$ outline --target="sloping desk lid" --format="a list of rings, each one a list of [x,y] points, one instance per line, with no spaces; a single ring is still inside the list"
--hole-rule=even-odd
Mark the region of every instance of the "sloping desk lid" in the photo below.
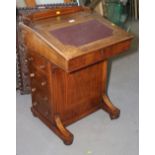
[[[104,39],[111,36],[113,31],[112,29],[108,27],[104,24],[96,20],[90,20],[88,21],[74,25],[69,26],[50,31],[51,35],[52,35],[57,38],[60,42],[66,45],[70,45],[72,46],[79,47],[83,45],[91,43],[99,40]],[[74,23],[74,19],[73,19],[68,22],[73,21]]]
[[[59,16],[36,21],[33,21],[32,27],[29,27],[23,24],[20,26],[26,29],[33,34],[30,38],[32,43],[32,37],[33,39],[35,35],[36,36],[42,41],[49,47],[57,54],[67,61],[86,54],[92,52],[100,50],[110,46],[132,38],[131,34],[128,33],[123,30],[95,13],[92,13],[88,11],[81,11],[75,13]],[[34,46],[38,44],[37,43],[36,42]],[[39,46],[39,41],[38,43]]]

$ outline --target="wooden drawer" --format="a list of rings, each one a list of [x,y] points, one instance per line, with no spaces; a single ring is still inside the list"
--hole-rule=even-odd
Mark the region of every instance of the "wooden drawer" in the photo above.
[[[46,59],[43,57],[39,55],[34,52],[29,52],[28,54],[29,68],[29,69],[33,71],[35,69],[36,69],[42,72],[46,73],[47,71],[47,67],[48,63]]]
[[[40,73],[36,71],[30,73],[31,88],[32,93],[36,91],[38,91],[43,94],[48,94],[49,87],[48,83],[48,79],[47,79],[46,75]]]
[[[69,60],[68,65],[68,71],[71,72],[79,69],[84,68],[90,65],[94,64],[98,62],[100,62],[106,59],[116,56],[121,53],[128,49],[131,43],[131,40],[126,40],[128,41],[123,41],[119,43],[112,45],[103,49],[85,54],[84,54],[80,56]]]
[[[38,91],[37,91],[33,93],[32,94],[32,105],[35,109],[49,120],[53,120],[51,118],[51,114],[50,101],[47,94],[43,94]]]

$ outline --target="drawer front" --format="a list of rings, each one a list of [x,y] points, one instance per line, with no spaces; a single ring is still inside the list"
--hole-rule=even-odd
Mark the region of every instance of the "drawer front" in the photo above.
[[[31,84],[31,88],[35,88],[39,91],[43,93],[48,93],[49,85],[48,80],[46,75],[40,73],[40,72],[33,70],[33,72],[28,73],[30,74],[29,77],[30,75]]]
[[[80,56],[69,60],[68,67],[68,72],[72,72],[82,68],[84,68],[88,66],[104,60],[116,56],[121,53],[128,49],[130,47],[131,41],[132,40],[129,40],[125,41],[118,43],[114,45],[112,45],[103,49],[101,49],[97,51],[91,52]]]
[[[38,91],[34,92],[32,94],[32,106],[40,113],[49,120],[53,120],[51,118],[51,110],[49,102],[50,102],[47,94],[43,94]]]
[[[46,74],[47,70],[47,66],[48,64],[47,60],[43,57],[39,55],[34,52],[29,52],[28,55],[29,66],[31,67],[28,67],[32,70],[37,69],[37,70]]]

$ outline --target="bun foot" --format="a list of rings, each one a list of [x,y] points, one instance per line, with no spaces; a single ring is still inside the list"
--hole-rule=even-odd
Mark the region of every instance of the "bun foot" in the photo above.
[[[69,141],[63,141],[65,145],[71,145],[73,142],[73,138]]]
[[[116,110],[112,113],[110,115],[111,120],[119,118],[120,114],[120,111],[117,107]]]

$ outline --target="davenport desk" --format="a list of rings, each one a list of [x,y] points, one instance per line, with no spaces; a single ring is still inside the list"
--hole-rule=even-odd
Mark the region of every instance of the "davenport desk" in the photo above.
[[[73,141],[73,134],[67,130],[66,126],[100,109],[102,109],[109,113],[111,119],[119,118],[120,110],[112,104],[107,94],[107,71],[108,59],[121,53],[128,49],[131,43],[133,36],[132,36],[120,28],[88,9],[75,6],[77,7],[71,7],[59,9],[49,10],[33,14],[25,17],[25,22],[20,24],[20,26],[24,43],[27,50],[27,57],[31,81],[32,101],[32,106],[31,110],[35,117],[36,116],[43,122],[57,135],[62,139],[64,143],[70,145]]]

